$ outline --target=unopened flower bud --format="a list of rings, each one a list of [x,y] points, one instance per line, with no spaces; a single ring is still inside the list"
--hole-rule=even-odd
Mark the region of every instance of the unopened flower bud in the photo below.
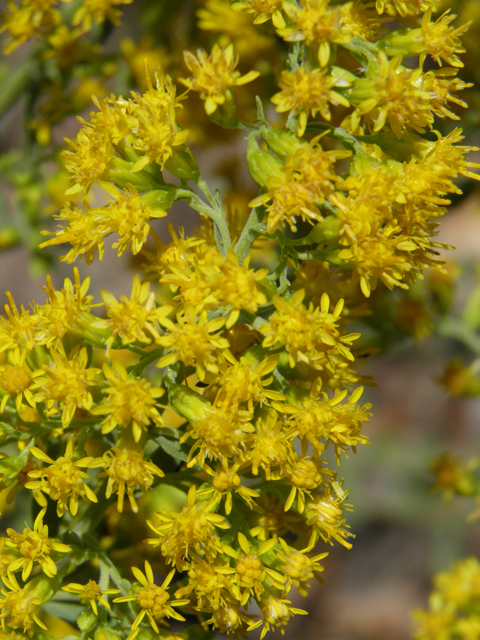
[[[168,392],[169,402],[175,411],[193,424],[199,420],[207,418],[212,409],[211,403],[202,396],[185,385],[170,384]]]
[[[250,172],[255,181],[262,186],[266,186],[267,179],[273,175],[280,177],[282,176],[281,163],[277,160],[269,153],[260,149],[254,138],[250,138],[248,142],[247,155],[247,160]]]
[[[192,152],[186,144],[183,144],[176,148],[173,154],[165,163],[165,169],[182,180],[188,180],[197,181],[200,176],[198,164]]]

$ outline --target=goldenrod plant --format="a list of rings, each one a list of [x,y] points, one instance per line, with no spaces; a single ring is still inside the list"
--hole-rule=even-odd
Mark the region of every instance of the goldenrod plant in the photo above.
[[[310,582],[321,575],[328,545],[352,546],[354,535],[347,524],[348,490],[337,468],[368,439],[362,428],[370,419],[370,403],[361,401],[364,384],[372,380],[356,366],[359,358],[374,351],[357,329],[368,322],[375,304],[399,290],[413,290],[428,267],[449,278],[435,234],[452,196],[462,193],[457,178],[478,178],[460,128],[443,126],[466,107],[461,93],[472,85],[461,79],[464,25],[435,0],[330,1],[326,0],[207,0],[193,13],[180,1],[168,16],[152,2],[142,6],[148,28],[138,43],[127,37],[120,44],[133,90],[94,95],[91,114],[81,116],[78,134],[67,139],[61,158],[68,183],[57,199],[56,228],[43,231],[40,252],[60,248],[62,262],[115,260],[104,248],[108,242],[118,254],[131,253],[136,269],[130,291],[116,297],[107,288],[95,302],[77,268],[58,290],[47,275],[44,302],[18,307],[10,293],[0,325],[1,488],[9,493],[5,501],[29,510],[23,532],[8,528],[1,544],[0,635],[10,638],[52,638],[45,614],[72,624],[72,637],[99,640],[207,639],[216,631],[240,637],[260,628],[260,638],[306,612],[291,603],[292,589],[305,596]],[[83,33],[115,27],[128,1],[85,0],[62,3],[12,0],[3,21],[9,51],[33,37],[38,48],[26,61],[55,58],[56,42],[69,42],[68,51],[84,50]],[[243,167],[228,194],[214,188],[200,151],[220,141],[241,141]],[[58,145],[50,136],[51,127],[63,119],[62,104],[53,99],[45,127],[35,125],[34,149],[47,148],[55,158]],[[169,50],[157,49],[151,33],[162,24],[190,26]],[[188,235],[175,219],[179,202],[200,215],[198,229]],[[168,218],[171,239],[165,243],[154,230],[157,218]],[[10,80],[11,101],[29,87],[22,75],[22,83]],[[80,58],[73,56],[67,69],[74,74]],[[38,154],[36,171],[52,157]],[[54,63],[59,69],[66,59],[62,53]]]

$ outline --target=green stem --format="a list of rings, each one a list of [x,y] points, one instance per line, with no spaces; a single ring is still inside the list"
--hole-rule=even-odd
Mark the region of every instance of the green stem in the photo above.
[[[20,63],[2,79],[2,89],[0,93],[0,117],[10,108],[23,92],[25,88],[33,82],[37,76],[39,71],[39,63],[34,57],[29,57]]]
[[[144,369],[150,364],[161,357],[164,353],[164,348],[159,348],[161,349],[156,349],[151,352],[147,354],[135,365],[131,369],[129,373],[135,376],[141,375]]]
[[[258,207],[254,207],[251,212],[249,217],[243,229],[239,239],[235,247],[235,252],[238,258],[240,266],[249,252],[252,245],[255,240],[261,233],[258,228],[263,217],[262,209]]]
[[[334,127],[330,125],[321,123],[309,123],[306,128],[306,132],[310,133],[321,132],[328,130],[329,132],[329,136],[341,141],[344,145],[352,149],[356,155],[366,155],[364,150],[359,141],[352,135],[345,130],[339,127]]]
[[[202,201],[196,193],[189,189],[177,189],[177,199],[183,198],[189,201],[190,206],[204,215],[212,219],[218,230],[220,237],[217,241],[218,248],[221,253],[226,254],[227,250],[231,248],[231,241],[228,226],[226,220],[225,213],[222,206],[219,193],[215,198],[211,193],[205,181],[201,177],[196,184],[208,200],[209,204]]]
[[[447,317],[440,321],[437,326],[437,334],[441,336],[458,340],[460,342],[477,355],[480,355],[480,336],[474,332],[462,321],[457,318],[449,318]]]

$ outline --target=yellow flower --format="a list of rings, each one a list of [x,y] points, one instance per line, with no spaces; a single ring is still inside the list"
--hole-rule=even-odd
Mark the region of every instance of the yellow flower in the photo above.
[[[244,11],[240,11],[227,0],[205,0],[196,13],[198,20],[198,28],[218,34],[218,43],[223,46],[233,43],[237,52],[243,57],[256,62],[261,52],[270,49],[274,46],[274,40],[269,34],[255,27],[250,15]],[[263,0],[254,0],[257,6]],[[275,0],[264,0],[269,3]]]
[[[135,84],[144,90],[147,88],[145,73],[145,60],[147,60],[147,64],[150,69],[167,68],[172,62],[172,58],[165,45],[155,46],[155,39],[152,35],[148,34],[142,36],[138,41],[134,41],[131,37],[123,37],[120,43],[120,49],[123,58],[126,62],[135,80]]]
[[[280,173],[269,176],[266,181],[267,192],[257,197],[249,203],[250,207],[265,205],[268,214],[267,223],[267,231],[272,234],[280,223],[288,223],[292,231],[296,231],[296,219],[300,218],[313,224],[324,219],[319,207],[334,190],[334,183],[339,179],[333,168],[335,161],[350,156],[350,152],[338,150],[325,151],[319,146],[318,142],[321,136],[317,136],[307,146],[300,146],[291,154],[287,156],[284,166],[280,168]]]
[[[145,561],[145,575],[137,567],[131,567],[133,574],[141,586],[135,596],[123,596],[114,600],[115,603],[122,602],[135,602],[139,605],[141,609],[134,622],[131,627],[132,631],[126,639],[130,640],[137,635],[135,632],[146,615],[153,629],[159,634],[159,628],[157,623],[165,624],[164,617],[172,618],[182,621],[186,619],[173,609],[173,606],[182,606],[189,603],[189,600],[176,600],[168,602],[170,598],[167,588],[173,578],[176,569],[172,569],[160,587],[155,584],[152,569],[148,561]]]
[[[57,569],[55,563],[51,557],[51,552],[67,553],[71,551],[70,547],[54,540],[48,537],[48,526],[43,524],[43,518],[46,512],[46,508],[43,508],[36,517],[33,530],[27,525],[22,534],[18,533],[11,528],[7,529],[7,534],[12,539],[6,539],[6,546],[17,549],[21,555],[21,557],[11,562],[8,567],[8,572],[13,573],[22,568],[22,580],[26,582],[31,572],[35,562],[39,563],[43,571],[47,576],[52,577],[57,574]]]
[[[30,451],[36,458],[49,465],[43,469],[30,471],[28,475],[32,480],[26,483],[26,488],[33,489],[39,489],[48,494],[51,499],[57,501],[57,514],[60,518],[64,513],[68,503],[71,514],[76,515],[78,508],[78,497],[87,498],[94,503],[98,502],[96,495],[85,483],[83,479],[89,476],[79,469],[90,466],[92,459],[88,457],[73,461],[74,449],[73,440],[69,440],[66,448],[65,455],[60,457],[55,461],[37,447],[31,447]]]
[[[286,437],[283,423],[279,421],[275,410],[270,410],[265,419],[259,417],[255,424],[256,428],[251,440],[250,449],[245,459],[251,465],[253,474],[257,475],[261,466],[265,474],[266,480],[270,480],[272,476],[272,468],[276,470],[273,473],[274,479],[283,476],[289,462],[294,460],[296,456],[295,450],[291,442],[292,438]]]
[[[243,85],[255,79],[260,75],[258,71],[251,71],[242,76],[235,69],[238,63],[238,59],[235,55],[233,45],[229,45],[223,49],[215,44],[209,57],[204,50],[198,49],[196,58],[190,51],[184,51],[185,62],[188,68],[192,73],[192,77],[178,80],[190,89],[199,92],[201,99],[205,101],[205,112],[210,116],[218,107],[233,99],[231,94],[230,87]]]
[[[147,67],[146,74],[148,91],[141,95],[132,92],[132,99],[128,101],[127,106],[129,127],[134,137],[132,147],[144,154],[132,167],[132,173],[140,171],[151,163],[156,163],[162,169],[167,161],[174,155],[174,147],[182,145],[188,136],[189,130],[181,131],[175,121],[176,116],[175,111],[179,106],[175,88],[170,77],[164,75],[163,70],[156,74],[156,88],[153,87]]]
[[[63,262],[72,263],[79,256],[82,260],[84,255],[87,264],[91,264],[94,257],[94,252],[98,251],[98,260],[102,260],[104,252],[104,238],[111,233],[111,229],[100,222],[96,210],[91,208],[87,202],[83,203],[84,211],[77,205],[67,202],[58,214],[53,217],[57,220],[66,221],[67,225],[58,225],[60,230],[55,232],[41,231],[42,235],[54,235],[51,239],[39,245],[40,249],[51,246],[67,243],[73,247],[67,253],[59,259]]]
[[[457,69],[449,68],[432,70],[424,74],[423,79],[423,88],[430,93],[430,107],[432,112],[439,118],[449,118],[453,120],[460,120],[459,116],[451,111],[447,106],[448,102],[452,102],[456,105],[465,108],[469,105],[463,101],[452,93],[474,86],[470,83],[465,83],[461,80],[455,77],[458,71]]]
[[[35,407],[35,400],[30,388],[34,379],[43,373],[39,371],[32,372],[25,362],[26,352],[25,348],[20,355],[17,351],[12,352],[13,364],[8,363],[0,367],[3,369],[0,374],[0,387],[5,394],[2,399],[0,405],[0,414],[4,411],[7,402],[10,397],[14,395],[17,412],[19,411],[24,398],[31,407]]]
[[[288,397],[288,405],[275,402],[275,408],[281,413],[287,414],[287,435],[300,438],[304,445],[311,444],[315,452],[322,452],[324,448],[323,439],[334,446],[337,461],[340,465],[340,453],[351,448],[355,451],[357,445],[370,443],[367,437],[361,433],[362,422],[368,422],[370,415],[368,411],[372,405],[367,404],[360,408],[357,404],[363,391],[362,387],[357,388],[343,405],[342,402],[347,396],[349,392],[336,390],[333,397],[329,398],[325,391],[321,392],[322,382],[321,378],[317,378],[312,385],[309,393],[300,390]]]
[[[147,274],[153,273],[162,276],[171,272],[170,266],[183,267],[195,260],[195,248],[200,247],[206,243],[203,239],[192,236],[185,238],[185,233],[183,227],[178,228],[178,236],[170,222],[168,226],[172,241],[166,245],[157,235],[152,233],[156,248],[155,254],[146,250],[142,253],[149,261],[141,266]],[[148,279],[153,279],[153,276],[148,276]]]
[[[257,283],[264,279],[269,273],[269,269],[260,269],[256,271],[249,269],[250,255],[246,257],[240,266],[237,257],[233,250],[229,250],[225,258],[220,258],[217,263],[219,274],[212,277],[212,288],[216,293],[220,304],[231,310],[226,323],[227,329],[235,324],[242,309],[249,313],[256,314],[259,306],[267,303],[267,298],[262,292],[258,290]]]
[[[82,4],[75,13],[72,22],[73,26],[81,26],[82,31],[89,31],[94,24],[101,24],[106,20],[115,25],[119,25],[122,13],[116,7],[122,4],[130,4],[134,0],[83,0]]]
[[[240,606],[245,606],[249,601],[251,596],[255,596],[258,600],[265,591],[264,582],[266,580],[276,589],[283,591],[285,584],[285,577],[270,568],[261,560],[261,556],[270,552],[277,545],[277,538],[272,538],[264,542],[259,548],[254,551],[251,547],[246,537],[243,533],[239,532],[238,535],[239,552],[226,545],[223,546],[223,553],[228,555],[236,560],[236,572],[235,577],[239,587],[243,592],[240,602]]]
[[[401,30],[393,30],[380,39],[379,46],[389,55],[396,55],[400,53],[415,55],[421,55],[422,62],[426,55],[430,55],[440,67],[443,61],[453,67],[464,67],[463,62],[459,59],[458,54],[466,53],[461,41],[460,36],[468,30],[471,21],[458,27],[450,26],[457,16],[449,13],[450,10],[445,11],[435,22],[431,23],[432,7],[422,15],[421,27],[417,29],[410,29],[406,34]]]
[[[451,640],[452,637],[451,632],[452,625],[455,619],[453,611],[448,609],[439,609],[435,610],[426,611],[416,610],[412,612],[412,616],[415,629],[411,639],[415,640]]]
[[[87,368],[88,358],[87,348],[78,346],[72,350],[67,358],[62,343],[60,349],[50,349],[51,361],[43,365],[43,369],[35,373],[43,377],[37,377],[32,388],[35,392],[35,402],[47,402],[46,411],[48,415],[57,412],[53,404],[58,403],[62,410],[62,427],[67,427],[73,419],[77,409],[90,410],[93,404],[92,394],[90,388],[96,385],[95,378],[101,370],[97,368]]]
[[[257,491],[242,485],[241,479],[237,472],[240,470],[240,463],[236,462],[229,469],[227,457],[221,460],[221,466],[217,466],[216,472],[207,465],[203,463],[202,467],[212,478],[212,486],[204,488],[197,492],[197,495],[206,495],[213,493],[212,497],[215,502],[219,502],[223,496],[226,496],[225,505],[225,512],[227,516],[231,513],[233,501],[232,496],[233,492],[241,498],[252,508],[254,504],[254,499],[260,495]]]
[[[152,387],[150,382],[144,379],[137,379],[130,377],[124,365],[116,360],[110,368],[106,362],[103,366],[103,374],[110,385],[103,390],[108,396],[103,400],[102,404],[95,407],[91,410],[91,414],[96,415],[108,414],[102,422],[102,433],[106,434],[111,432],[116,427],[126,428],[131,426],[135,442],[139,442],[143,434],[152,422],[158,427],[163,426],[163,420],[157,408],[157,401],[164,393],[164,389],[157,387]]]
[[[159,522],[158,526],[147,520],[148,525],[159,537],[145,541],[155,547],[158,546],[167,563],[175,566],[179,571],[183,571],[188,565],[186,561],[193,552],[208,561],[213,560],[222,550],[222,546],[215,532],[215,528],[228,529],[230,526],[222,516],[213,512],[214,508],[212,501],[207,502],[196,502],[196,485],[192,485],[188,493],[187,502],[180,512],[156,512],[155,516]]]
[[[302,303],[305,294],[305,290],[298,290],[288,301],[278,296],[274,296],[273,300],[276,310],[270,317],[268,322],[261,326],[260,331],[265,337],[261,346],[271,347],[279,343],[285,345],[288,355],[290,367],[294,367],[297,361],[304,362],[315,368],[320,369],[325,368],[329,355],[337,354],[352,362],[354,358],[347,346],[359,337],[359,333],[341,336],[337,326],[343,307],[343,300],[339,301],[332,312],[329,311],[330,303],[328,296],[323,294],[321,300],[320,307],[314,307],[312,303],[306,308]]]
[[[305,506],[305,496],[312,497],[311,491],[322,484],[324,475],[329,476],[332,472],[322,467],[323,460],[312,459],[311,457],[301,457],[294,461],[286,471],[288,481],[293,485],[289,495],[285,504],[285,511],[289,510],[295,502],[295,499],[298,495],[297,506],[298,513],[303,513]]]
[[[335,86],[341,88],[349,85],[346,81],[329,75],[325,69],[311,69],[304,64],[293,72],[287,71],[282,71],[281,78],[279,85],[281,92],[274,95],[271,100],[276,105],[276,111],[281,112],[289,111],[299,115],[297,132],[299,136],[303,135],[310,115],[315,117],[318,113],[329,122],[331,118],[329,104],[340,105],[348,107],[350,103],[344,95],[334,90]]]
[[[372,1],[365,3],[365,0],[354,0],[345,4],[345,11],[342,16],[342,21],[344,29],[353,37],[359,37],[370,42],[377,42],[380,33],[385,29],[382,29],[382,23],[390,21],[386,17],[380,18]]]
[[[221,460],[234,456],[238,456],[245,451],[246,444],[251,440],[251,435],[255,430],[250,421],[252,417],[250,412],[233,407],[218,407],[210,406],[206,403],[196,416],[188,417],[190,423],[185,434],[181,437],[180,443],[192,438],[194,443],[189,453],[187,466],[191,467],[197,463],[202,465],[206,457]]]
[[[283,502],[275,497],[273,494],[261,493],[259,498],[256,502],[255,509],[252,515],[256,515],[256,519],[252,522],[256,525],[250,529],[249,533],[260,541],[265,541],[273,537],[278,536],[292,535],[296,540],[305,538],[305,519],[297,513],[290,511],[285,512]]]
[[[236,11],[244,11],[248,13],[254,14],[255,18],[253,22],[255,24],[262,24],[271,19],[274,20],[279,13],[282,5],[282,0],[240,0],[240,2],[235,2],[231,7]]]
[[[125,295],[121,295],[119,302],[109,291],[102,291],[101,294],[107,315],[107,319],[98,321],[97,326],[106,328],[111,331],[111,336],[106,343],[106,347],[111,346],[117,336],[120,337],[123,345],[139,342],[146,344],[150,344],[152,340],[159,337],[156,324],[159,319],[169,314],[172,310],[172,306],[166,305],[156,308],[155,297],[154,293],[149,291],[149,282],[141,284],[138,275],[134,275],[131,294],[129,298]]]
[[[342,527],[349,527],[345,523],[342,510],[348,509],[350,505],[342,504],[347,495],[336,482],[332,482],[332,484],[328,485],[320,492],[314,495],[313,498],[306,503],[305,516],[307,520],[307,525],[312,527],[312,531],[309,543],[309,547],[314,545],[319,539],[328,544],[333,544],[332,538],[348,549],[353,546],[345,539],[354,535]]]
[[[159,318],[159,322],[168,329],[168,334],[158,337],[155,342],[172,351],[158,360],[157,367],[162,368],[180,360],[187,366],[195,366],[197,375],[200,380],[205,380],[206,371],[218,373],[217,359],[218,353],[229,348],[229,342],[217,333],[225,325],[225,318],[218,318],[208,321],[207,312],[202,312],[198,318],[192,306],[187,305],[184,311],[177,314],[177,324],[165,317]]]
[[[218,629],[221,634],[226,633],[230,635],[235,634],[246,636],[248,631],[248,629],[253,622],[251,618],[240,611],[240,607],[237,603],[231,602],[227,602],[212,612],[212,617],[204,623],[207,624],[212,624],[213,629]]]
[[[226,360],[219,363],[219,374],[214,377],[213,384],[219,387],[213,404],[217,407],[235,407],[242,403],[247,403],[248,411],[254,412],[254,402],[260,406],[270,400],[281,401],[285,396],[279,392],[265,388],[273,382],[274,378],[270,375],[275,369],[278,362],[278,355],[271,355],[262,360],[256,360],[254,352],[250,352],[241,357],[238,362],[232,355],[227,355]],[[267,379],[261,379],[268,375]]]
[[[119,513],[123,513],[124,498],[127,493],[131,508],[134,513],[138,513],[138,506],[135,500],[134,491],[138,488],[145,494],[153,483],[154,475],[161,477],[165,475],[153,462],[144,460],[144,453],[139,445],[121,439],[118,447],[114,447],[104,453],[103,457],[95,461],[94,466],[103,466],[105,470],[98,477],[108,477],[106,495],[108,500],[115,491],[118,495],[117,508]]]
[[[378,73],[369,66],[369,77],[357,80],[346,94],[350,101],[358,106],[352,117],[352,128],[356,129],[361,117],[371,126],[374,133],[382,130],[387,122],[396,136],[399,140],[407,126],[419,132],[423,133],[426,127],[431,127],[434,120],[430,103],[431,97],[428,91],[422,86],[422,66],[412,70],[401,66],[402,58],[400,54],[389,60],[381,50],[378,59]]]
[[[37,325],[35,335],[35,341],[41,345],[45,345],[49,348],[54,344],[58,344],[68,331],[72,331],[81,326],[84,312],[89,312],[94,297],[87,294],[90,282],[89,276],[81,283],[78,269],[74,267],[74,283],[65,277],[64,286],[60,291],[54,289],[50,276],[46,277],[46,286],[42,288],[47,292],[48,300],[44,305],[36,307],[37,315]]]
[[[235,569],[227,564],[219,564],[218,560],[208,562],[194,555],[188,571],[188,582],[186,586],[178,590],[174,595],[178,598],[182,598],[189,595],[194,592],[198,605],[198,609],[207,611],[218,610],[221,606],[225,606],[230,600],[232,596],[238,601],[242,598],[237,586],[232,581],[231,576],[235,573]]]
[[[468,607],[472,601],[476,601],[480,595],[480,564],[477,558],[471,556],[456,562],[450,570],[438,573],[434,578],[434,582],[435,590],[439,592],[445,601],[453,604],[457,607]]]
[[[107,600],[101,596],[108,594],[115,594],[119,593],[119,589],[110,589],[102,590],[96,582],[90,579],[86,585],[82,585],[77,583],[70,583],[67,585],[62,587],[62,590],[77,595],[82,603],[89,603],[96,616],[98,614],[97,601],[107,608],[111,608]]]
[[[409,15],[415,15],[423,11],[427,11],[430,9],[436,10],[437,6],[437,0],[376,0],[376,8],[379,14],[386,12],[389,16],[394,16],[398,13],[401,17],[405,17]]]
[[[315,577],[315,573],[322,572],[324,568],[319,561],[328,556],[328,553],[323,553],[310,558],[307,554],[309,547],[300,551],[291,547],[281,538],[278,538],[282,548],[282,551],[275,551],[281,562],[281,569],[288,579],[286,590],[287,594],[292,585],[296,586],[300,594],[306,598],[307,592],[308,582]]]
[[[290,619],[293,615],[308,615],[308,612],[297,608],[291,607],[291,601],[281,598],[269,594],[267,597],[261,600],[259,604],[261,613],[264,618],[250,625],[248,630],[251,631],[259,627],[263,624],[264,626],[260,635],[260,640],[264,637],[269,630],[278,627],[283,634],[284,628],[288,623]]]
[[[33,36],[40,35],[48,35],[61,21],[61,15],[56,6],[59,0],[21,0],[19,7],[11,0],[7,0],[8,12],[3,12],[0,32],[8,31],[10,36],[10,40],[3,52],[7,54]]]
[[[48,630],[37,614],[42,603],[42,598],[35,594],[35,590],[30,587],[37,579],[32,580],[21,589],[13,573],[7,576],[3,576],[2,579],[8,591],[4,588],[0,588],[1,597],[0,598],[0,618],[2,622],[2,626],[5,625],[5,618],[7,626],[16,629],[22,626],[24,634],[26,632],[31,637],[33,634],[33,624],[35,623],[45,631]]]
[[[283,2],[283,9],[292,23],[292,27],[287,27],[283,17],[277,18],[275,25],[280,36],[289,42],[305,41],[307,45],[313,44],[318,47],[318,60],[321,67],[327,66],[330,56],[330,44],[344,44],[350,42],[352,36],[345,28],[345,19],[349,14],[349,3],[343,6],[336,6],[328,8],[329,0],[303,0],[300,6],[287,2]]]
[[[146,73],[147,91],[141,95],[132,92],[132,97],[127,100],[112,97],[94,101],[99,111],[90,114],[90,122],[82,121],[83,125],[74,141],[65,140],[71,149],[62,153],[66,168],[71,175],[75,183],[66,193],[72,195],[82,190],[88,191],[94,182],[100,180],[113,182],[124,188],[130,183],[133,188],[149,192],[152,188],[152,174],[138,174],[150,164],[155,163],[162,169],[167,161],[174,155],[174,147],[183,145],[188,135],[188,131],[179,131],[175,121],[175,111],[179,106],[175,94],[175,88],[170,78],[161,71],[156,77],[156,88],[153,87],[147,68]],[[133,190],[130,196],[137,197]]]
[[[65,139],[70,149],[63,151],[62,156],[67,170],[74,180],[76,184],[65,192],[69,195],[79,192],[83,188],[87,192],[95,181],[101,179],[107,179],[109,170],[114,157],[114,150],[106,128],[102,129],[87,123],[79,131],[74,141]]]
[[[164,217],[168,214],[163,208],[155,205],[156,200],[161,202],[163,192],[154,190],[145,195],[139,195],[138,191],[130,184],[127,185],[127,191],[121,191],[111,184],[102,182],[101,186],[112,196],[108,207],[95,210],[96,214],[105,215],[105,224],[108,224],[111,230],[121,237],[111,247],[118,248],[117,254],[121,256],[127,248],[131,249],[133,255],[138,254],[147,239],[150,229],[149,220]]]
[[[21,305],[19,311],[10,292],[6,292],[6,296],[9,304],[5,304],[4,308],[7,318],[0,317],[0,352],[10,349],[18,354],[14,357],[19,357],[24,349],[31,350],[34,345],[34,339],[38,321],[36,314],[32,314]]]

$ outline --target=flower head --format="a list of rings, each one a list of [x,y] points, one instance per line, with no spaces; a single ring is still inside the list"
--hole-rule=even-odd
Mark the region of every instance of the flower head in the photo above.
[[[189,50],[184,52],[185,62],[193,76],[179,81],[189,88],[200,93],[201,99],[205,101],[205,111],[209,116],[221,105],[224,105],[226,101],[232,101],[231,87],[246,84],[259,76],[259,71],[251,71],[241,77],[240,71],[234,71],[239,61],[234,52],[234,45],[229,45],[223,49],[215,44],[209,57],[204,50],[198,49],[196,58]]]
[[[282,0],[240,0],[240,2],[235,2],[231,7],[236,11],[245,11],[246,13],[255,14],[254,24],[262,24],[271,19],[275,19],[279,14],[282,4]]]
[[[249,630],[250,631],[264,625],[260,636],[260,640],[264,637],[269,630],[278,627],[283,634],[284,628],[288,623],[290,619],[293,615],[306,615],[309,613],[304,610],[292,607],[290,601],[273,595],[269,595],[260,601],[260,608],[263,618],[257,622],[250,625]]]
[[[90,466],[91,458],[84,458],[73,461],[74,449],[73,441],[69,440],[64,455],[59,457],[56,461],[52,459],[36,446],[29,449],[36,458],[49,465],[43,469],[30,471],[28,475],[32,480],[26,483],[26,487],[32,489],[39,489],[48,494],[51,499],[57,501],[57,516],[63,516],[68,503],[70,512],[75,515],[78,509],[78,497],[84,497],[93,502],[98,502],[96,495],[84,482],[84,478],[88,478],[88,474],[82,472],[80,468]]]
[[[30,588],[32,581],[21,588],[13,574],[9,574],[8,577],[3,575],[2,579],[6,588],[0,588],[1,597],[0,598],[0,618],[4,625],[6,620],[7,626],[15,629],[22,627],[24,632],[28,633],[29,637],[33,635],[33,624],[35,623],[47,632],[47,628],[39,618],[37,614],[42,603],[42,598],[37,595],[34,590]]]
[[[352,36],[345,27],[344,19],[349,13],[349,2],[343,6],[336,6],[329,8],[329,0],[303,0],[300,6],[287,2],[283,3],[283,8],[290,20],[292,25],[287,27],[283,18],[277,19],[277,31],[281,37],[290,42],[305,41],[307,45],[313,44],[318,47],[318,59],[321,67],[327,66],[330,55],[330,44],[344,44],[349,42]]]
[[[107,316],[105,320],[98,321],[98,326],[105,327],[111,331],[111,337],[107,340],[106,345],[111,345],[117,336],[121,339],[123,345],[131,344],[137,341],[146,344],[152,343],[152,339],[158,338],[159,334],[156,325],[159,318],[166,316],[172,311],[172,307],[167,305],[157,308],[154,293],[149,291],[149,282],[141,283],[137,274],[133,280],[130,298],[123,294],[118,301],[109,291],[102,291],[101,294]]]
[[[41,371],[32,372],[25,362],[26,350],[19,354],[17,350],[12,353],[13,364],[8,363],[3,366],[0,375],[0,386],[4,394],[0,404],[0,412],[1,414],[4,410],[8,400],[11,396],[15,397],[16,410],[19,411],[24,398],[30,406],[35,407],[35,400],[30,388],[35,377],[41,375]]]
[[[351,361],[354,359],[348,347],[358,337],[358,333],[341,336],[337,326],[343,307],[343,300],[336,305],[332,312],[329,311],[330,303],[328,296],[324,293],[319,307],[314,307],[312,303],[306,308],[302,303],[305,294],[305,290],[300,290],[288,301],[274,295],[273,300],[276,310],[269,318],[269,322],[261,326],[260,331],[265,337],[262,344],[265,347],[270,347],[278,343],[285,345],[289,358],[290,367],[294,367],[297,361],[301,361],[314,367],[320,369],[328,366],[328,356],[337,354]]]
[[[209,321],[205,310],[198,318],[192,305],[187,305],[184,311],[177,314],[177,324],[166,317],[159,318],[160,323],[167,328],[168,333],[156,339],[157,343],[172,351],[160,359],[157,364],[158,367],[164,367],[178,361],[182,362],[187,366],[195,366],[198,377],[201,381],[205,379],[206,372],[218,373],[217,361],[219,352],[228,349],[229,342],[218,334],[225,323],[225,318],[217,318]]]
[[[98,477],[108,477],[106,496],[107,500],[114,492],[118,494],[117,508],[120,514],[123,510],[125,492],[127,494],[133,513],[138,513],[138,506],[135,500],[134,491],[138,488],[145,494],[151,486],[155,476],[161,477],[165,475],[153,462],[144,460],[144,454],[135,443],[128,443],[123,440],[121,447],[114,447],[106,452],[99,461],[105,469]]]
[[[198,502],[195,488],[193,484],[188,493],[187,502],[180,512],[169,512],[163,511],[155,514],[159,524],[148,523],[149,527],[157,534],[158,538],[148,539],[147,543],[159,547],[168,564],[173,564],[180,571],[188,567],[187,562],[193,552],[209,561],[213,560],[222,549],[219,539],[215,532],[215,528],[228,529],[230,526],[221,515],[214,513],[211,502]]]
[[[109,602],[102,596],[108,594],[115,594],[119,593],[119,589],[108,589],[102,590],[98,584],[93,580],[90,579],[86,585],[82,585],[77,583],[70,583],[61,589],[65,591],[77,595],[82,603],[89,603],[96,616],[98,613],[97,602],[99,602],[110,610]]]
[[[109,433],[116,427],[126,428],[131,426],[135,442],[139,442],[142,436],[143,431],[147,430],[151,423],[159,426],[163,426],[163,420],[157,408],[157,401],[164,393],[164,389],[157,387],[152,387],[150,382],[144,379],[138,379],[129,375],[124,365],[115,360],[110,368],[106,362],[103,366],[103,373],[109,385],[104,390],[107,395],[101,404],[91,410],[92,415],[100,415],[107,414],[102,423],[102,433]]]
[[[314,118],[318,113],[326,120],[330,122],[331,116],[329,105],[332,104],[336,106],[341,105],[347,108],[350,103],[343,94],[335,90],[335,88],[348,86],[346,82],[329,75],[325,69],[311,69],[306,66],[301,66],[294,71],[282,71],[281,78],[279,85],[281,92],[274,95],[271,100],[276,105],[276,111],[281,112],[289,111],[299,115],[298,124],[298,135],[302,136],[305,130],[308,118],[311,114]]]
[[[46,512],[46,508],[43,508],[36,517],[32,530],[27,524],[22,534],[18,533],[11,528],[7,529],[7,533],[10,538],[5,541],[7,546],[18,550],[20,557],[10,563],[8,567],[8,572],[14,572],[22,568],[22,580],[26,581],[32,570],[34,563],[38,563],[47,576],[52,577],[56,575],[57,571],[56,565],[51,556],[52,552],[65,553],[72,551],[70,547],[62,543],[58,542],[48,537],[48,526],[43,524],[43,518]]]
[[[62,426],[66,427],[71,423],[77,408],[90,410],[93,404],[93,400],[90,387],[95,386],[95,377],[102,370],[95,368],[87,368],[88,356],[86,348],[75,347],[67,357],[61,343],[61,349],[51,349],[50,353],[52,360],[43,366],[43,370],[36,372],[37,376],[33,387],[35,391],[34,402],[46,402],[46,409],[49,414],[55,412],[54,403],[58,403],[62,410]]]
[[[281,538],[279,540],[282,550],[276,553],[281,562],[281,570],[288,578],[288,585],[287,590],[289,590],[291,585],[295,585],[302,596],[307,597],[307,592],[308,582],[315,577],[315,574],[324,570],[319,561],[326,557],[329,553],[324,553],[311,557],[307,555],[309,548],[299,551],[291,547]]]
[[[175,600],[169,602],[170,598],[167,588],[173,578],[176,569],[172,569],[160,587],[154,583],[154,578],[152,569],[148,561],[145,561],[145,574],[141,572],[138,568],[132,566],[132,571],[140,586],[135,596],[125,596],[115,599],[114,602],[136,602],[140,607],[140,612],[132,625],[132,633],[128,636],[128,640],[136,636],[135,632],[146,615],[152,627],[156,633],[159,633],[158,623],[164,624],[164,618],[169,617],[182,621],[186,619],[173,609],[173,606],[181,606],[189,603],[189,600]]]

